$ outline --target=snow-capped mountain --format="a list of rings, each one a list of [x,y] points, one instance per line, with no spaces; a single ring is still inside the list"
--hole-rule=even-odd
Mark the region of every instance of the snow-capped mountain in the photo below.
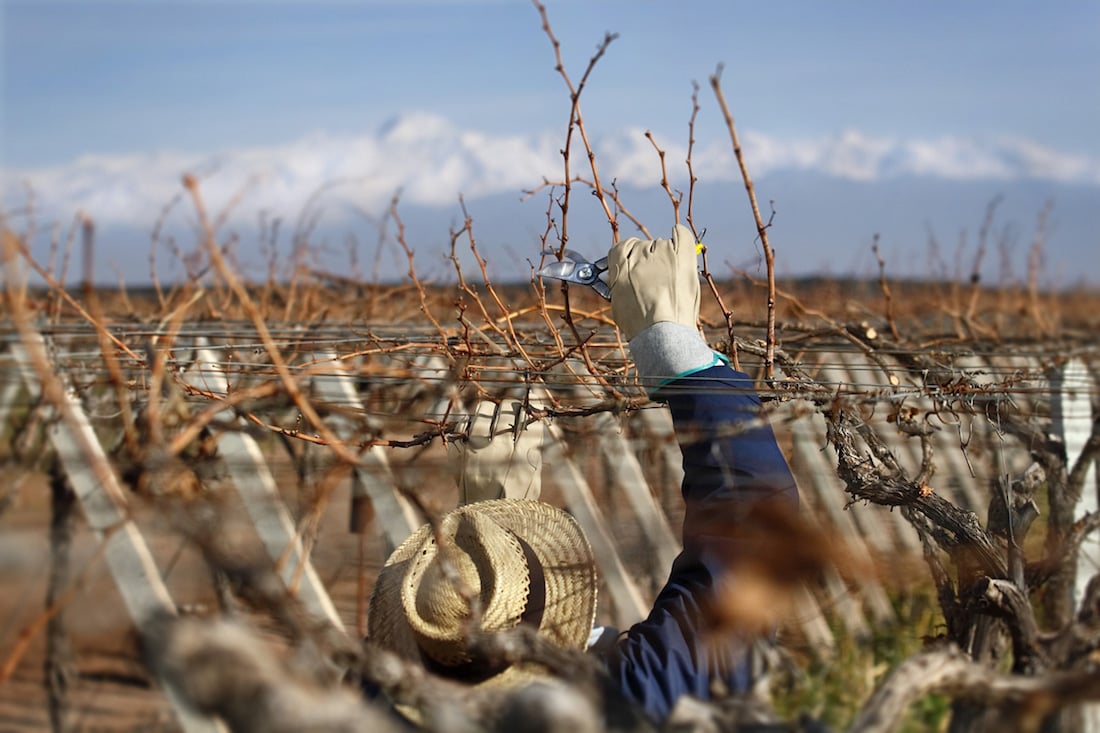
[[[293,221],[308,210],[323,223],[322,230],[338,232],[382,214],[398,191],[402,207],[414,207],[422,220],[454,220],[459,195],[501,230],[485,233],[491,242],[529,238],[545,227],[545,200],[515,210],[522,191],[563,177],[564,130],[502,135],[461,128],[437,114],[408,114],[393,119],[376,130],[358,135],[315,134],[280,146],[248,148],[203,154],[174,151],[91,155],[49,168],[4,170],[2,202],[12,226],[21,228],[20,213],[32,206],[38,231],[47,231],[49,222],[67,223],[78,210],[91,216],[101,229],[148,247],[148,235],[167,205],[179,197],[183,173],[198,175],[206,208],[243,233],[255,228],[260,216]],[[1049,234],[1076,238],[1062,249],[1075,252],[1073,270],[1100,280],[1100,253],[1096,203],[1100,203],[1100,160],[1056,150],[1022,139],[972,140],[964,138],[896,139],[852,131],[816,138],[784,139],[749,129],[740,135],[749,169],[763,189],[762,200],[778,199],[781,225],[813,229],[814,250],[826,253],[851,244],[852,233],[820,212],[845,212],[849,223],[862,217],[936,224],[964,189],[967,201],[987,201],[999,193],[1029,191],[1012,215],[1029,227],[1047,198],[1054,199],[1060,227]],[[635,199],[650,202],[633,212],[647,219],[665,217],[666,199],[658,187],[661,172],[658,154],[641,128],[614,130],[589,129],[603,183],[634,191]],[[741,179],[725,131],[698,140],[692,156],[700,191],[718,193]],[[687,191],[686,142],[654,131],[654,138],[664,151],[672,186]],[[958,228],[978,226],[983,206],[971,203],[964,224],[953,219],[940,225],[946,238],[954,238]],[[192,225],[191,204],[180,199],[170,206],[166,224]],[[592,177],[577,135],[570,163],[573,176]],[[868,237],[881,228],[868,221],[858,235]],[[746,206],[735,192],[726,197],[734,207]],[[919,226],[911,235],[926,240],[928,227]],[[880,201],[876,211],[860,201]]]

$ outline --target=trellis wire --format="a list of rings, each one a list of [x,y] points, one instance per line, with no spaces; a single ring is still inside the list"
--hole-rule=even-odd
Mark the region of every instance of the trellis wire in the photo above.
[[[280,346],[303,356],[296,368],[314,387],[314,399],[326,408],[341,440],[356,441],[356,421],[368,417],[418,419],[384,407],[387,390],[414,384],[436,400],[425,415],[459,420],[465,413],[443,400],[457,381],[438,345],[438,333],[388,333],[335,325],[305,330],[299,325],[272,330]],[[1044,403],[1054,416],[1052,428],[1064,436],[1070,462],[1087,437],[1092,405],[1100,391],[1087,363],[1095,354],[1086,348],[1052,355],[1038,342],[1003,355],[995,347],[940,349],[943,368],[982,385],[981,399]],[[880,553],[917,550],[915,534],[895,513],[876,506],[845,512],[842,489],[825,450],[821,418],[811,410],[796,414],[800,395],[785,392],[774,419],[780,438],[791,437],[793,463],[803,492],[826,521],[839,529],[844,541]],[[927,412],[940,403],[973,398],[917,383],[892,383],[886,372],[849,344],[800,345],[799,360],[817,373],[818,383],[869,409],[911,401]],[[648,602],[622,562],[585,474],[572,463],[567,437],[557,429],[544,457],[552,480],[563,489],[566,501],[594,541],[620,619],[626,621],[643,613]],[[208,391],[223,391],[227,381],[273,378],[267,362],[238,358],[261,347],[256,335],[242,324],[231,327],[191,328],[174,334],[169,363],[185,384],[198,377]],[[233,429],[234,417],[228,413],[219,427],[224,454],[240,487],[257,480],[259,488],[247,505],[262,501],[271,516],[253,515],[273,559],[299,540],[292,519],[281,509],[263,453],[247,433]],[[635,514],[647,525],[663,561],[668,559],[669,520],[657,508],[636,458],[637,438],[628,443],[620,431],[604,442],[609,478],[620,487],[646,488],[629,496]],[[91,328],[64,324],[45,328],[57,370],[69,376],[73,389],[88,395],[109,381]],[[401,500],[379,445],[371,447],[358,478],[380,512],[389,548],[401,540],[418,520]],[[871,579],[860,579],[855,597],[835,573],[825,579],[823,602],[834,606],[850,632],[860,636],[868,631],[867,611],[876,623],[889,620],[892,612],[882,587]],[[978,484],[991,481],[996,470],[982,475],[958,448],[962,440],[943,425],[934,439],[957,501],[977,512],[988,495]],[[34,390],[21,349],[12,334],[2,334],[8,353],[0,362],[0,418],[34,401]],[[478,384],[490,392],[522,386],[533,370],[493,354],[463,356],[488,367],[479,373]],[[827,654],[832,643],[814,598],[806,595],[800,616],[805,636]],[[297,558],[306,567],[304,601],[315,612],[339,626],[339,618],[305,557]],[[637,436],[664,434],[655,443],[670,446],[667,422],[661,429],[658,409],[638,410]],[[115,335],[139,342],[164,335],[160,330],[119,327]],[[575,386],[577,379],[546,371],[537,376],[550,390]],[[599,364],[613,372],[626,369],[626,361],[608,344]],[[1082,571],[1094,572],[1099,551],[1087,550],[1082,557]],[[124,372],[140,380],[148,365],[124,361]],[[911,453],[909,441],[886,435],[900,457]],[[1088,508],[1097,509],[1095,471],[1089,478]],[[157,582],[143,576],[120,582],[120,586]],[[390,361],[377,369],[364,362],[376,358]],[[890,365],[890,373],[908,378],[904,369]],[[214,374],[221,387],[211,390],[207,378]],[[14,374],[18,373],[28,387],[20,391]],[[293,569],[289,562],[283,574],[288,583]],[[881,428],[885,413],[872,413]]]

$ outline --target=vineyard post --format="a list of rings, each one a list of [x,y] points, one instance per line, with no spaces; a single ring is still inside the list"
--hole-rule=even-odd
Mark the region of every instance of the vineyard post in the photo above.
[[[1084,361],[1078,358],[1072,358],[1054,373],[1051,383],[1051,394],[1052,432],[1063,440],[1068,472],[1080,459],[1092,432],[1094,419],[1090,395],[1096,392],[1096,387]],[[1083,542],[1078,560],[1078,568],[1075,587],[1075,601],[1084,597],[1084,589],[1092,575],[1100,569],[1100,538],[1093,537]],[[1077,519],[1086,513],[1100,511],[1100,486],[1098,482],[1096,460],[1092,460],[1092,465],[1087,467],[1077,512]]]
[[[176,609],[152,556],[138,528],[129,516],[123,489],[111,471],[96,471],[93,467],[110,465],[91,424],[74,392],[65,385],[58,385],[62,390],[64,403],[51,406],[65,418],[53,421],[48,431],[51,442],[79,500],[89,526],[103,545],[107,565],[135,627],[144,637],[148,625],[157,618],[176,615]],[[34,365],[47,359],[44,338],[34,331],[22,344],[12,344],[10,348],[19,366],[24,384],[33,395],[43,389]],[[172,706],[185,733],[212,733],[223,730],[217,721],[197,714],[186,705],[172,686],[161,680],[166,697]],[[38,352],[32,361],[31,349]]]

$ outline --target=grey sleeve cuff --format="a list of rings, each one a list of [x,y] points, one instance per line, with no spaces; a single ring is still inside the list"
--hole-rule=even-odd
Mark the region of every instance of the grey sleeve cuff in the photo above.
[[[629,347],[642,383],[651,394],[660,387],[677,378],[725,362],[722,357],[710,349],[697,329],[673,322],[659,322],[647,328],[630,340]]]

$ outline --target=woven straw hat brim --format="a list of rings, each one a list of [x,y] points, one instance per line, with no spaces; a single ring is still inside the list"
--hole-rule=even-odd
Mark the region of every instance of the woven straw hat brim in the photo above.
[[[563,648],[583,649],[595,619],[597,578],[591,547],[573,517],[560,509],[539,501],[504,499],[481,502],[461,507],[452,513],[476,512],[483,519],[489,519],[525,542],[541,567],[545,588],[545,606],[537,630],[546,637]],[[368,614],[368,629],[370,638],[410,660],[421,660],[421,651],[401,601],[402,586],[412,562],[433,541],[431,526],[425,525],[415,532],[393,552],[381,570],[371,596]],[[483,682],[495,685],[531,680],[531,671],[515,666]]]

